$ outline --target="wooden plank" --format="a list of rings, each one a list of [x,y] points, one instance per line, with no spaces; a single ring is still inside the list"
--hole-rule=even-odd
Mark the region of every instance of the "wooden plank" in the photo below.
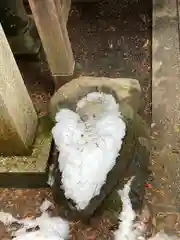
[[[71,0],[55,0],[56,5],[58,13],[58,14],[60,17],[60,19],[62,15],[64,19],[67,24],[70,9],[71,7]]]
[[[44,48],[51,72],[53,76],[69,76],[73,74],[74,70],[74,59],[70,42],[67,29],[65,20],[62,13],[62,8],[59,4],[57,10],[57,5],[55,0],[28,0],[31,8],[36,25],[42,42],[43,48]]]
[[[61,0],[63,1],[62,6],[62,11],[64,12],[65,18],[66,23],[68,21],[69,13],[71,6],[71,0]]]
[[[36,131],[37,123],[37,116],[21,75],[8,42],[1,24],[0,25],[0,88],[0,153],[7,155],[23,154],[27,154],[30,146],[32,145]]]

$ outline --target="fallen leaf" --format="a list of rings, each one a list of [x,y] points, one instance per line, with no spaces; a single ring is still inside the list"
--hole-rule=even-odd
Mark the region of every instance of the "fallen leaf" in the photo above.
[[[150,42],[149,39],[147,39],[143,46],[143,48],[149,47],[148,46]]]

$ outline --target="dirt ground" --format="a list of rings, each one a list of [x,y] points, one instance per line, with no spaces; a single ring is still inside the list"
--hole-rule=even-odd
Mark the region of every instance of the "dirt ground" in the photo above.
[[[152,8],[151,1],[136,0],[130,1],[125,0],[121,1],[115,0],[110,0],[95,4],[76,4],[72,6],[68,23],[68,27],[73,50],[76,61],[76,67],[82,75],[116,77],[131,77],[139,80],[143,91],[142,101],[140,113],[149,125],[151,124],[151,19]],[[23,75],[25,83],[38,113],[41,117],[48,109],[48,102],[54,90],[52,79],[48,70],[47,65],[44,61],[37,63],[26,60],[19,60],[18,63]],[[51,189],[0,189],[0,208],[11,213],[15,216],[27,217],[34,216],[39,214],[39,206],[45,198],[52,200]],[[71,239],[79,240],[96,239],[111,239],[113,230],[116,223],[110,214],[105,213],[101,216],[94,218],[90,226],[86,226],[80,222],[73,222],[70,224],[71,228]],[[177,215],[160,216],[157,222],[157,215],[152,210],[152,202],[153,196],[161,194],[161,192],[155,191],[151,188],[147,188],[147,197],[146,201],[150,203],[150,208],[153,225],[157,227],[159,219],[169,226],[173,229],[176,222],[180,221]],[[9,239],[2,225],[0,227],[0,239]]]

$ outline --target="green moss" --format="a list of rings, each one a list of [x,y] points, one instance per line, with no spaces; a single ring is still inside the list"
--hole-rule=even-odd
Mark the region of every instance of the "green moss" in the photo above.
[[[115,211],[115,212],[120,210],[122,205],[121,199],[118,193],[116,192],[118,191],[113,191],[105,200],[102,206],[102,208],[107,210],[110,211]]]
[[[51,135],[51,130],[54,125],[53,126],[53,122],[50,115],[46,115],[46,116],[41,117],[40,122],[40,128],[39,130],[43,135],[48,136],[49,136],[50,133]]]
[[[98,209],[99,214],[103,215],[103,217],[107,218],[113,223],[114,221],[114,225],[117,221],[117,219],[119,215],[119,211],[120,212],[122,207],[122,203],[120,198],[116,190],[115,190],[106,198],[105,199],[99,210]]]
[[[14,172],[18,173],[31,172],[45,172],[46,170],[47,162],[49,158],[49,155],[51,147],[52,138],[51,134],[52,122],[49,116],[44,116],[46,117],[41,118],[39,124],[34,144],[32,148],[31,154],[27,156],[16,156],[6,157],[0,156],[0,173],[5,172]]]

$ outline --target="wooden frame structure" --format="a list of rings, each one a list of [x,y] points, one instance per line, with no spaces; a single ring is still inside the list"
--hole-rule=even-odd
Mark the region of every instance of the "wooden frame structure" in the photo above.
[[[18,162],[23,162],[25,157],[29,154],[29,150],[36,141],[39,127],[41,123],[38,124],[39,120],[30,98],[22,77],[3,29],[0,23],[0,83],[0,147],[0,162],[9,161],[16,155]],[[35,22],[47,59],[52,75],[56,80],[56,77],[72,76],[74,72],[74,66],[75,64],[67,29],[66,25],[72,0],[28,0],[32,11]],[[5,170],[0,169],[1,182],[8,182],[11,186],[16,184],[13,179],[12,175],[17,177],[18,171],[9,169],[7,177]],[[43,162],[48,160],[50,144],[49,145],[49,137],[46,141],[48,146],[43,147],[48,150],[45,155],[42,151]],[[46,184],[47,169],[44,167],[39,177],[43,179],[43,184]],[[38,176],[38,167],[32,173],[27,171],[28,176]],[[26,166],[18,176],[21,180],[26,174]],[[37,160],[31,155],[27,161],[35,162]],[[32,179],[24,183],[24,185],[32,185]],[[60,77],[58,81],[62,81]],[[18,182],[23,183],[23,180]]]

